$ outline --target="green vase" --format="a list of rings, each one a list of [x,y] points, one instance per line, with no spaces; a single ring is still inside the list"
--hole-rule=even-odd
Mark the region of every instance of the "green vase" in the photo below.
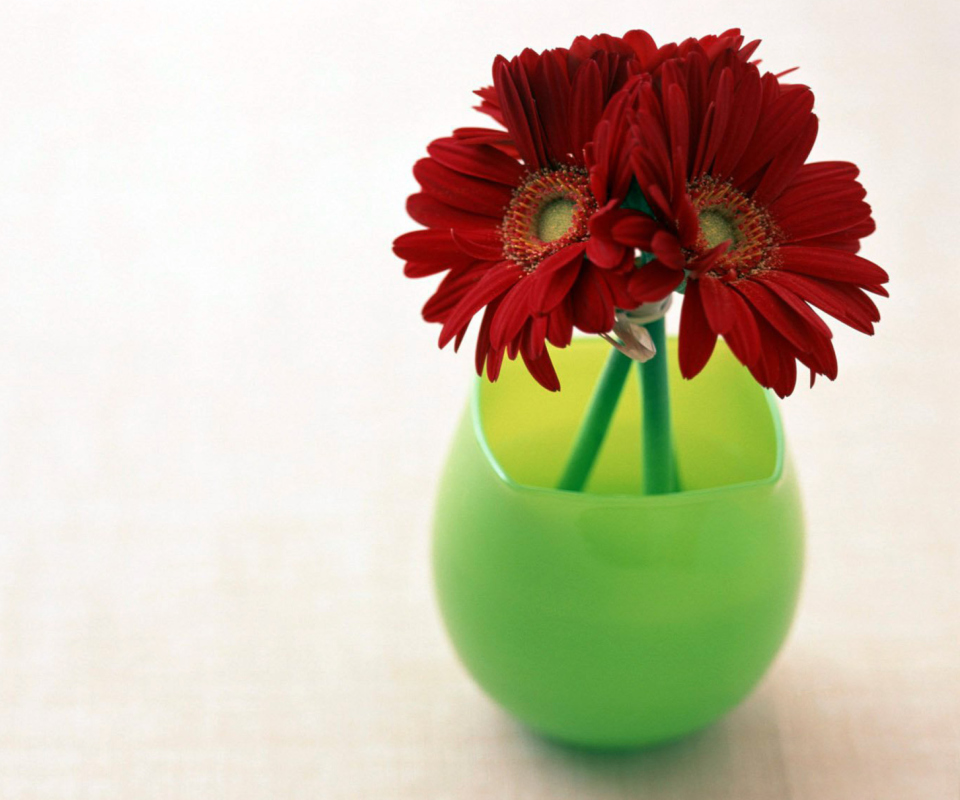
[[[787,455],[775,401],[720,344],[705,372],[692,381],[682,380],[671,357],[671,398],[681,493],[642,497],[638,381],[629,380],[585,493],[553,490],[609,346],[600,339],[583,339],[554,354],[563,387],[559,394],[546,393],[517,365],[509,364],[497,384],[478,381],[453,443],[439,490],[435,519],[433,556],[437,595],[448,633],[463,663],[483,689],[513,716],[545,736],[584,746],[604,749],[641,747],[675,739],[709,724],[744,698],[759,681],[785,639],[796,607],[803,562],[803,520],[797,480]]]

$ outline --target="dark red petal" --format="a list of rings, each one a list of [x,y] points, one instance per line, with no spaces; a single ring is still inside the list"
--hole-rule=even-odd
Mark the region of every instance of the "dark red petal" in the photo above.
[[[540,99],[537,104],[537,111],[540,117],[547,142],[548,153],[559,160],[565,159],[566,154],[572,151],[567,130],[569,125],[570,81],[567,71],[565,57],[561,51],[546,51],[538,61],[530,77],[534,97]]]
[[[721,258],[729,249],[729,241],[724,241],[712,248],[696,256],[686,264],[686,269],[694,273],[702,274],[713,268]]]
[[[558,347],[566,347],[571,343],[573,330],[572,300],[569,295],[549,313],[548,318],[547,338],[550,343]]]
[[[659,218],[666,220],[671,220],[674,216],[672,204],[659,184],[651,183],[643,186],[645,197],[652,209]]]
[[[698,281],[690,280],[687,285],[682,305],[680,325],[678,357],[681,374],[686,378],[693,378],[703,369],[713,352],[716,343],[717,335],[709,325],[701,302]]]
[[[870,299],[859,288],[845,284],[841,284],[781,271],[771,271],[761,276],[761,280],[770,284],[776,284],[792,291],[799,297],[853,328],[869,335],[873,333],[873,323],[880,320],[879,311]]]
[[[736,283],[737,288],[772,326],[779,332],[790,345],[789,353],[811,369],[825,375],[832,380],[837,375],[837,363],[829,329],[808,307],[806,315],[799,313],[775,292],[770,284],[747,280]],[[814,324],[807,322],[812,317]]]
[[[464,253],[456,246],[449,230],[433,229],[424,229],[403,234],[394,241],[393,249],[396,254],[408,262],[404,267],[404,274],[411,278],[418,278],[444,271],[469,266],[475,259]]]
[[[826,377],[830,380],[834,380],[838,373],[838,363],[831,339],[815,336],[811,341],[812,346],[809,353],[799,352],[795,354],[797,359],[811,370]]]
[[[748,147],[732,174],[735,184],[745,180],[770,161],[781,151],[787,147],[801,135],[812,112],[814,100],[812,92],[804,87],[799,87],[794,91],[783,91],[763,113]]]
[[[521,349],[521,356],[529,372],[539,384],[550,391],[560,391],[560,383],[548,352],[545,349],[542,354],[534,359],[530,357]]]
[[[417,222],[429,228],[448,230],[452,228],[461,228],[471,230],[491,229],[499,225],[499,221],[490,217],[472,213],[450,206],[425,193],[413,194],[408,198],[406,208],[409,215]]]
[[[793,142],[778,153],[764,172],[761,181],[753,193],[754,202],[764,205],[769,205],[784,191],[808,156],[816,140],[818,129],[818,118],[811,113],[802,130]]]
[[[614,199],[592,216],[589,221],[590,237],[600,239],[607,243],[614,243],[631,247],[639,247],[649,251],[652,237],[658,231],[662,229],[662,225],[650,217],[632,209],[618,207],[620,200]],[[622,254],[622,248],[618,251]]]
[[[771,383],[770,387],[779,397],[784,398],[792,394],[795,388],[797,376],[796,362],[793,356],[786,350],[777,349],[771,355],[771,359],[775,358],[777,362],[776,371],[776,378]]]
[[[537,358],[545,351],[546,339],[545,340],[548,323],[548,318],[545,316],[541,316],[530,319],[525,325],[522,332],[521,348],[521,352],[525,353],[532,358]]]
[[[776,200],[769,205],[769,211],[778,219],[785,218],[810,206],[826,202],[838,203],[842,201],[853,205],[865,199],[866,191],[857,181],[844,179],[827,179],[820,181],[808,181],[798,182],[796,177]]]
[[[601,268],[618,268],[623,262],[627,248],[609,239],[594,235],[587,240],[586,251],[587,256],[592,263]]]
[[[424,321],[444,323],[451,312],[459,303],[470,289],[484,276],[488,267],[453,270],[443,278],[436,290],[421,310]]]
[[[523,168],[517,161],[491,145],[475,145],[465,144],[460,140],[452,137],[434,141],[427,148],[429,154],[444,166],[461,173],[513,187],[519,186],[523,173]]]
[[[782,398],[792,393],[796,382],[796,365],[789,343],[763,318],[759,316],[755,318],[760,331],[761,359],[756,366],[751,366],[751,371],[761,384],[772,389]]]
[[[734,355],[744,364],[749,366],[756,363],[760,356],[761,348],[759,327],[755,318],[755,313],[738,292],[727,289],[725,294],[729,295],[728,302],[732,304],[735,324],[724,336]]]
[[[653,253],[660,262],[669,267],[676,270],[683,270],[687,265],[685,257],[675,236],[665,231],[660,230],[652,237],[651,248]]]
[[[755,309],[787,340],[800,351],[809,351],[812,347],[807,335],[807,329],[797,315],[770,290],[759,282],[749,279],[744,279],[736,282],[734,286]]]
[[[460,331],[457,335],[454,340],[453,347],[454,352],[458,352],[461,345],[465,337],[469,327],[470,322],[468,322]]]
[[[410,261],[443,261],[457,254],[458,250],[448,230],[435,230],[427,229],[408,232],[396,238],[393,244],[393,252],[402,259]]]
[[[514,157],[514,161],[519,157],[510,134],[505,130],[476,127],[464,127],[453,130],[453,135],[455,139],[465,144],[477,145],[482,144],[488,144]]]
[[[607,286],[599,277],[597,268],[584,264],[571,292],[574,326],[586,333],[597,333],[606,332],[612,329],[614,322],[615,308]]]
[[[784,285],[775,281],[761,281],[765,287],[773,292],[796,313],[805,320],[808,325],[822,336],[828,338],[832,337],[832,333],[824,321],[806,304],[804,300]]]
[[[688,101],[689,120],[690,124],[689,143],[687,150],[688,158],[685,167],[692,167],[694,158],[698,149],[703,130],[704,119],[707,112],[709,73],[710,66],[704,53],[696,49],[685,58],[685,83],[684,87]]]
[[[595,61],[588,60],[581,65],[574,77],[569,120],[569,139],[573,157],[581,159],[584,145],[591,140],[604,109],[604,99],[599,67]]]
[[[725,334],[733,328],[737,321],[736,313],[737,309],[731,297],[735,293],[725,284],[718,279],[710,275],[703,275],[698,282],[703,307],[710,327],[719,334]]]
[[[499,102],[503,115],[505,127],[511,133],[521,157],[528,168],[535,169],[548,168],[550,164],[543,142],[543,134],[537,114],[535,102],[531,94],[523,69],[518,65],[516,71],[518,80],[514,80],[509,61],[499,56],[494,65],[494,83],[497,89]]]
[[[684,276],[682,272],[665,266],[659,261],[655,260],[645,264],[631,274],[629,281],[629,290],[637,305],[646,302],[653,302],[664,298],[682,283]]]
[[[710,173],[719,180],[727,178],[737,164],[747,147],[756,128],[761,108],[762,91],[759,73],[755,68],[749,68],[735,89],[730,103],[731,107],[730,117],[717,151]]]
[[[480,309],[501,295],[520,280],[523,273],[521,268],[506,261],[492,266],[477,284],[464,296],[445,323],[440,335],[439,346],[443,348]]]
[[[463,210],[485,215],[499,220],[511,198],[511,189],[501,184],[469,176],[449,169],[430,157],[418,161],[413,168],[414,176],[421,184],[425,192],[447,204]]]
[[[474,260],[463,254],[458,257],[446,262],[407,262],[404,266],[403,272],[406,277],[414,279],[425,277],[449,270],[456,270],[461,269],[472,264]]]
[[[623,40],[636,54],[642,65],[645,70],[650,69],[654,62],[658,56],[658,48],[654,40],[650,34],[643,30],[631,30],[623,36]]]
[[[459,251],[475,259],[490,261],[499,261],[503,259],[503,247],[499,228],[492,228],[487,230],[479,231],[451,230],[451,237]]]
[[[795,246],[784,246],[779,251],[783,270],[841,282],[865,285],[886,283],[889,279],[887,273],[873,262],[851,253],[824,248]]]
[[[570,291],[579,274],[584,252],[583,245],[567,247],[544,260],[529,278],[531,285],[533,308],[539,313],[548,313],[562,301]]]
[[[852,227],[836,233],[823,236],[814,237],[801,241],[804,246],[815,247],[824,247],[856,253],[860,250],[860,239],[873,233],[876,229],[875,221],[870,216]]]
[[[630,290],[630,279],[636,271],[631,262],[625,270],[599,270],[597,274],[598,278],[605,283],[613,304],[615,308],[624,309],[634,308],[639,304],[634,298]]]
[[[661,228],[660,224],[645,214],[629,213],[617,218],[611,226],[611,233],[614,240],[623,244],[646,249],[650,248],[652,238]]]
[[[787,243],[819,238],[845,231],[862,224],[870,217],[871,210],[869,205],[861,200],[824,196],[805,205],[795,206],[792,211],[777,214],[777,222],[785,237]]]
[[[809,181],[818,183],[828,180],[840,179],[845,180],[855,180],[859,174],[859,170],[856,165],[849,162],[832,161],[814,162],[805,164],[798,172],[794,185],[797,186]]]
[[[689,109],[685,93],[679,85],[674,83],[667,87],[663,107],[673,163],[681,168],[684,180],[686,178],[687,162],[690,140],[690,132]]]
[[[532,294],[530,277],[526,276],[508,289],[501,303],[490,330],[490,339],[492,347],[497,348],[505,346],[517,336],[526,320],[530,318],[534,311],[531,295]]]
[[[698,177],[702,172],[710,170],[722,142],[733,110],[733,72],[729,67],[721,71],[719,82],[711,105],[705,115],[697,154],[691,176]]]
[[[492,86],[486,86],[473,92],[482,99],[481,104],[473,108],[487,114],[498,122],[502,124],[502,115],[500,111],[495,88]]]
[[[491,349],[486,357],[486,368],[488,380],[494,382],[498,379],[505,353],[504,349]]]
[[[494,315],[499,305],[499,300],[495,300],[488,305],[484,312],[477,338],[475,357],[475,367],[478,375],[482,375],[484,364],[491,349],[489,339],[489,330]]]

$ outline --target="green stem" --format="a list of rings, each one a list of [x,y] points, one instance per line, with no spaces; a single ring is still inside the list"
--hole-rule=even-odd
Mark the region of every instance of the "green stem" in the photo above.
[[[558,484],[560,490],[581,491],[586,483],[605,437],[628,374],[632,359],[612,347],[608,358],[591,398],[585,417],[582,422],[564,472]]]
[[[678,491],[678,484],[672,433],[667,364],[667,352],[664,318],[646,325],[656,348],[656,355],[649,361],[639,364],[641,386],[643,430],[642,434],[644,494],[661,494]]]

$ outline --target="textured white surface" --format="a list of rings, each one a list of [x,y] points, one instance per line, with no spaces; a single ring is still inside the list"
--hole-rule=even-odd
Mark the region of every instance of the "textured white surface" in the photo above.
[[[953,77],[958,17],[953,3],[608,2],[389,4],[359,0],[334,11],[319,3],[7,3],[0,10],[0,764],[1,798],[419,798],[615,798],[956,800],[960,783],[960,542],[955,511],[960,443],[956,398],[958,143],[960,130]],[[801,611],[791,639],[760,689],[722,723],[676,746],[635,756],[596,756],[559,749],[522,732],[483,697],[455,662],[430,597],[428,533],[433,487],[470,378],[471,358],[435,351],[436,333],[416,316],[431,287],[403,279],[388,243],[407,227],[402,199],[415,186],[408,170],[430,139],[477,120],[468,91],[486,81],[493,54],[566,43],[574,33],[646,27],[662,40],[732,25],[762,37],[764,62],[777,70],[798,64],[817,93],[822,132],[815,156],[860,162],[880,228],[864,251],[890,270],[892,298],[874,340],[837,330],[841,377],[785,403],[788,432],[804,482],[809,522],[809,563]]]

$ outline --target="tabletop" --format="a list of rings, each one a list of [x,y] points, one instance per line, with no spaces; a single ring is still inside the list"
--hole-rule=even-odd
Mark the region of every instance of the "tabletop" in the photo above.
[[[0,798],[76,798],[569,799],[636,798],[718,800],[955,800],[960,794],[960,550],[955,509],[960,441],[955,323],[960,296],[955,276],[960,120],[948,83],[959,18],[954,6],[929,0],[907,5],[743,3],[735,20],[724,3],[673,2],[662,8],[619,3],[377,5],[361,0],[338,9],[290,3],[6,4],[0,36],[0,344]],[[567,43],[574,34],[645,27],[666,40],[736,25],[761,38],[765,66],[794,67],[815,90],[822,128],[814,157],[858,161],[879,225],[863,252],[891,272],[890,294],[875,338],[836,329],[841,377],[798,392],[780,405],[803,487],[808,558],[798,617],[782,652],[757,690],[719,723],[678,743],[639,753],[592,753],[552,744],[523,729],[486,698],[459,664],[438,618],[430,574],[430,530],[435,484],[472,379],[472,357],[436,349],[437,330],[418,319],[431,287],[403,278],[389,242],[408,228],[403,200],[416,187],[409,169],[430,139],[478,120],[469,91],[487,82],[493,55]]]

